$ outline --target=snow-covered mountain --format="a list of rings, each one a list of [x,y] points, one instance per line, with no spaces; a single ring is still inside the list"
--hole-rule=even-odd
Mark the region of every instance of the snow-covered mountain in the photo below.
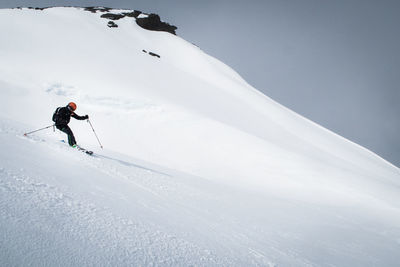
[[[333,133],[280,105],[250,86],[232,69],[174,34],[144,29],[148,15],[126,10],[67,8],[40,9],[0,9],[0,91],[2,110],[0,118],[0,265],[13,266],[95,265],[182,266],[192,265],[339,266],[396,266],[400,261],[400,170],[371,152]],[[86,122],[73,120],[70,124],[80,145],[94,150],[94,156],[89,156],[71,148],[58,140],[65,138],[63,133],[46,130],[24,137],[23,133],[53,124],[50,118],[56,107],[65,105],[72,100],[78,104],[77,114],[88,114],[105,148],[100,149],[91,128]],[[145,19],[138,26],[137,19]]]

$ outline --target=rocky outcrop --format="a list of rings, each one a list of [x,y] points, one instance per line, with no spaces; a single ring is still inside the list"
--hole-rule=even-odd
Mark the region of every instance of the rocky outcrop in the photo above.
[[[150,51],[148,53],[147,51],[143,49],[142,51],[145,53],[147,53],[152,56],[160,58],[160,55],[159,55],[155,53]]]
[[[128,17],[132,17],[136,18],[143,12],[136,10],[132,11],[134,12],[125,12],[121,13]]]
[[[28,7],[28,9],[41,10],[42,11],[49,8],[51,7],[45,7],[41,8],[37,7]]]
[[[149,55],[154,56],[160,58],[160,55],[157,54],[152,52],[149,52]]]
[[[175,35],[176,35],[176,33],[177,27],[161,21],[159,16],[156,14],[151,14],[146,17],[138,18],[136,19],[136,23],[143,28],[148,30],[159,31],[163,31],[171,33]]]
[[[111,28],[115,28],[119,26],[118,25],[112,21],[109,21],[107,25],[107,26]]]
[[[121,14],[107,13],[102,15],[101,14],[101,18],[104,18],[114,20],[118,20],[125,17],[125,15]]]
[[[84,10],[89,11],[93,13],[102,12],[101,18],[103,18],[111,20],[116,21],[125,17],[130,17],[136,19],[136,23],[141,27],[148,30],[157,31],[164,31],[176,35],[177,27],[169,24],[165,22],[161,21],[160,16],[156,14],[147,14],[140,11],[136,10],[129,12],[124,12],[112,13],[113,9],[105,7],[85,7]],[[114,23],[115,24],[106,24],[110,27],[118,27],[118,25]]]
[[[125,17],[135,18],[137,24],[141,27],[147,30],[168,32],[172,34],[176,35],[177,27],[168,23],[161,21],[160,16],[154,13],[148,14],[142,12],[138,10],[131,11],[127,10],[127,12],[112,12],[113,10],[112,8],[104,7],[98,7],[93,6],[89,7],[84,7],[84,10],[93,13],[98,13],[96,12],[104,13],[100,17],[105,19],[112,20],[107,23],[107,26],[111,28],[115,28],[119,26],[114,22]],[[42,10],[46,9],[51,7],[38,8],[40,7],[28,7],[29,9]],[[22,9],[21,6],[17,8]]]
[[[97,13],[97,11],[102,12],[108,12],[112,9],[111,8],[103,7],[85,7],[84,9],[85,11],[89,11],[93,13]]]

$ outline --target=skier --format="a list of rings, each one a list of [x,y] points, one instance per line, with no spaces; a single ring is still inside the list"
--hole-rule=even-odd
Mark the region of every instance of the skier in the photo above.
[[[70,102],[66,107],[61,107],[57,108],[53,115],[53,120],[55,123],[56,128],[63,132],[67,134],[68,138],[68,142],[70,146],[75,147],[77,146],[75,138],[73,133],[68,124],[70,122],[70,118],[72,117],[78,120],[82,120],[89,119],[89,115],[81,116],[77,115],[77,114],[73,112],[75,111],[77,107],[75,103],[74,102]]]

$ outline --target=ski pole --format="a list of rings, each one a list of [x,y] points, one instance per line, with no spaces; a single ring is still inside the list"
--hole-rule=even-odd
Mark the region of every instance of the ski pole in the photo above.
[[[94,133],[101,148],[103,149],[103,148],[102,144],[101,144],[99,139],[91,123],[89,119],[87,119],[87,120],[91,127]]]
[[[26,135],[39,131],[50,128],[50,127],[54,127],[54,124],[40,129],[39,129],[26,133],[24,133],[24,136],[28,136]]]

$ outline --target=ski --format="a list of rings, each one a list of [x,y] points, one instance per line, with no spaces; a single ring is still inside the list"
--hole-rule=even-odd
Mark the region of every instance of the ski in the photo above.
[[[92,155],[93,153],[93,151],[90,151],[77,145],[76,144],[76,148],[80,151],[85,153],[89,155]]]
[[[79,151],[83,152],[89,155],[93,155],[93,151],[88,150],[79,146],[80,145],[74,145],[76,146],[72,148],[75,148]],[[61,142],[66,143],[66,141],[64,140],[60,140]]]

